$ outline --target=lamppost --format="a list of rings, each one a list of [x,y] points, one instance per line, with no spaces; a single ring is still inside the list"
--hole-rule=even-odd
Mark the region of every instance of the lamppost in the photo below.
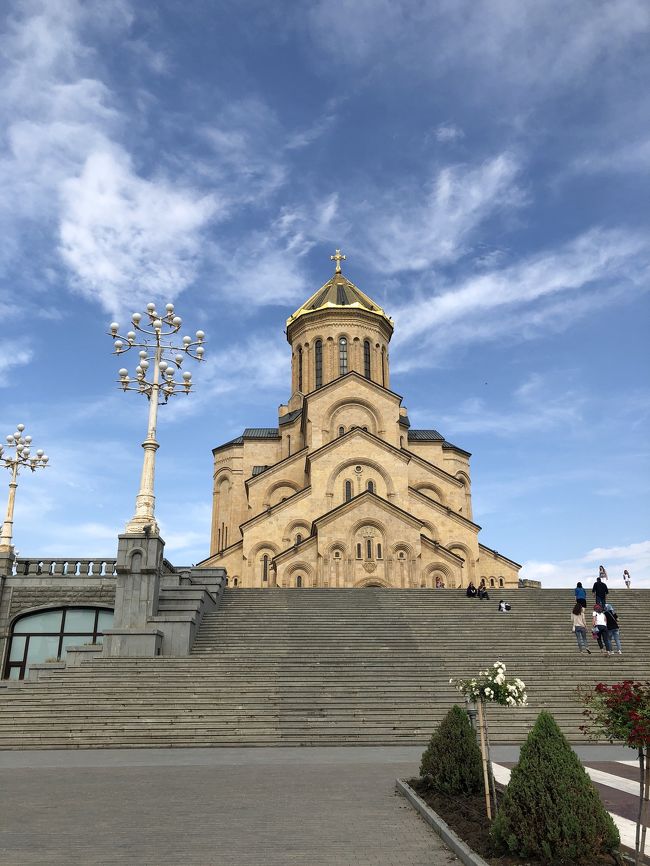
[[[32,437],[28,435],[24,436],[25,424],[18,424],[15,433],[11,434],[6,437],[7,446],[0,445],[0,466],[9,469],[11,476],[5,521],[4,521],[0,535],[0,554],[6,554],[11,552],[15,494],[18,483],[17,478],[21,468],[28,468],[33,472],[38,468],[43,468],[47,465],[49,458],[41,448],[32,455],[31,451],[32,443]],[[11,454],[7,449],[14,449]]]
[[[135,370],[135,379],[130,378],[126,368],[119,369],[119,384],[123,391],[135,391],[145,395],[149,401],[149,412],[147,436],[142,444],[144,455],[140,486],[137,496],[134,516],[126,526],[126,533],[146,533],[158,535],[159,529],[154,516],[155,500],[154,492],[155,454],[159,446],[156,437],[158,407],[168,402],[169,398],[180,393],[190,394],[192,373],[184,370],[177,381],[175,375],[180,372],[183,361],[188,357],[202,362],[204,351],[204,331],[197,331],[195,340],[188,336],[183,336],[181,344],[174,340],[182,325],[182,319],[174,313],[174,304],[166,304],[166,312],[163,316],[157,312],[155,304],[149,303],[144,314],[134,313],[131,318],[134,329],[120,337],[118,323],[111,323],[109,335],[114,339],[114,354],[122,355],[134,348],[139,350],[139,360]]]

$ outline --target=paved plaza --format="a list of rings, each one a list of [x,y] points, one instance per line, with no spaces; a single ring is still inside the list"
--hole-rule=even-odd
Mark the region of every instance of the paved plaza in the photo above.
[[[267,748],[0,752],[0,865],[5,866],[61,866],[187,864],[191,866],[340,866],[432,866],[458,862],[432,831],[394,791],[394,779],[415,774],[422,749],[413,747],[353,748]],[[630,756],[628,751],[604,746],[596,753],[601,761],[619,761]],[[495,748],[495,759],[505,763],[516,760],[517,748]],[[586,761],[596,752],[588,747],[578,751]]]

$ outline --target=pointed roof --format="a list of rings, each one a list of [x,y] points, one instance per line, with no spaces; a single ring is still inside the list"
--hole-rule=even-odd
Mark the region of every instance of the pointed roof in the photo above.
[[[393,327],[393,321],[381,307],[343,275],[341,271],[340,262],[344,258],[337,249],[336,255],[331,258],[337,262],[335,274],[287,319],[287,328],[300,317],[318,310],[337,308],[354,309],[360,309],[383,317]]]

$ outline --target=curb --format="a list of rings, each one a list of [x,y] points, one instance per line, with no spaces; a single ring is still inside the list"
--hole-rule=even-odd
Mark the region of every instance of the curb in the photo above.
[[[438,814],[429,807],[404,780],[396,779],[396,790],[406,798],[420,815],[442,839],[446,844],[466,866],[489,866],[486,861],[471,849],[449,826]]]

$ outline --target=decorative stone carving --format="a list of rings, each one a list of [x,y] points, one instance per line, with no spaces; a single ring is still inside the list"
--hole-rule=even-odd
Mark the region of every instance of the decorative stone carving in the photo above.
[[[370,573],[374,572],[375,571],[377,566],[375,562],[371,561],[364,561],[363,566],[364,570],[365,570]]]

